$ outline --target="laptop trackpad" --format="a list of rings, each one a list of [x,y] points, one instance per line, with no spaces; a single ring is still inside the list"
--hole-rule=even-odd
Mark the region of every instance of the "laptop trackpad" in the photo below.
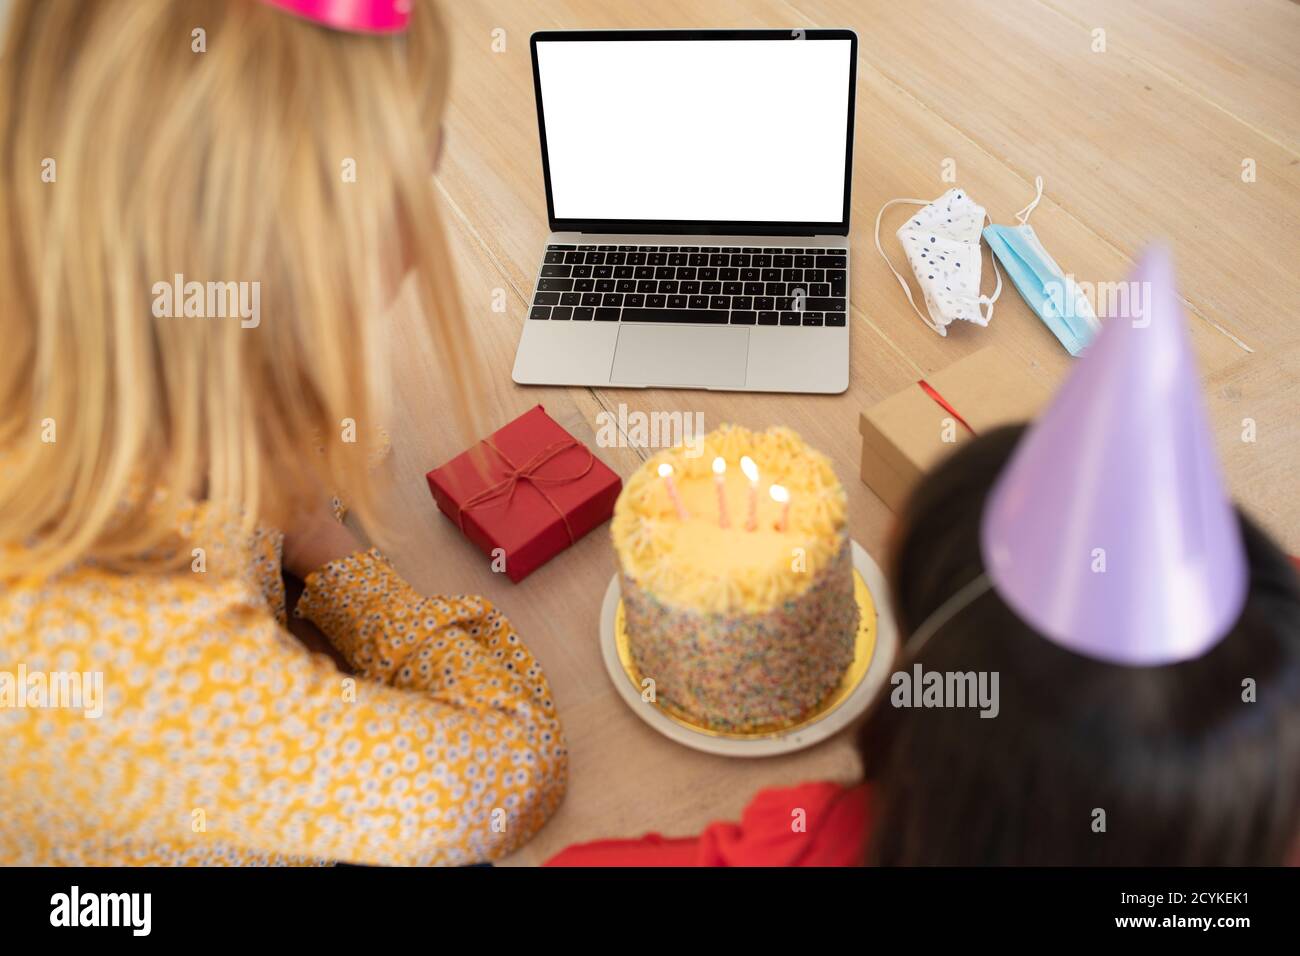
[[[620,329],[610,380],[612,384],[708,387],[717,388],[743,388],[746,378],[749,330],[744,328],[707,326],[676,326],[625,324]]]

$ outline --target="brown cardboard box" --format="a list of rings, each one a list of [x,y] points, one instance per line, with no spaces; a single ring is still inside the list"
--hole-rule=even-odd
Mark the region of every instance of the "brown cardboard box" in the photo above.
[[[970,431],[917,383],[874,405],[860,416],[860,431],[863,437],[861,478],[894,512],[900,512],[912,488],[922,474],[963,441],[972,437]],[[1032,378],[1028,370],[1005,352],[993,347],[986,347],[927,377],[926,382],[947,401],[976,434],[1004,425],[1031,420],[1047,401],[1051,392]]]

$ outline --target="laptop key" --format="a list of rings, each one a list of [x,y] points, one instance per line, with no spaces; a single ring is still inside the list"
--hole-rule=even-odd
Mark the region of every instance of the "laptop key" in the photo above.
[[[758,311],[758,325],[778,325],[778,313],[774,311]]]
[[[547,264],[542,267],[541,276],[546,277],[554,277],[561,278],[570,276],[572,267],[564,264]]]
[[[543,267],[546,268],[562,268],[567,269],[571,268],[573,277],[578,278],[590,278],[594,267],[587,265],[576,265],[571,267],[567,266],[561,267]]]
[[[617,279],[630,279],[634,277],[634,271],[633,267],[624,265],[625,266],[614,266],[614,277]]]
[[[675,278],[679,280],[698,280],[696,267],[677,267]]]
[[[742,283],[738,282],[724,282],[722,285],[722,293],[728,295],[741,295],[743,291]]]
[[[717,310],[698,310],[673,308],[661,309],[623,309],[623,322],[661,322],[691,324],[728,324],[729,312]]]
[[[776,310],[776,306],[774,297],[758,295],[755,300],[755,308],[760,311]]]
[[[585,306],[600,306],[602,297],[600,293],[591,292],[582,294],[582,304]]]
[[[660,309],[666,307],[666,296],[661,294],[652,294],[646,296],[646,307]]]
[[[546,247],[548,251],[556,250],[563,251],[576,249],[577,246],[565,244],[550,244]]]
[[[565,306],[575,306],[581,304],[581,294],[574,292],[566,292],[561,294],[561,304]]]
[[[785,296],[787,293],[787,287],[785,283],[777,281],[770,281],[765,283],[764,291],[766,296]],[[791,289],[789,294],[793,294],[793,289]]]
[[[697,295],[701,293],[701,284],[697,281],[692,281],[679,282],[679,292],[686,295]]]
[[[688,298],[688,308],[695,310],[703,310],[708,309],[710,305],[708,297],[701,295],[690,295]]]
[[[607,278],[595,280],[595,291],[600,292],[611,292],[615,291],[616,285],[615,280]]]
[[[636,282],[629,278],[616,280],[616,291],[621,293],[636,292]]]
[[[846,323],[846,315],[842,312],[827,312],[825,315],[825,325],[829,327],[844,327]]]
[[[545,320],[550,318],[551,307],[547,306],[534,306],[530,313],[530,319],[537,320]]]
[[[580,306],[573,309],[573,320],[578,321],[589,321],[593,319],[594,309],[590,307],[584,307]]]
[[[636,286],[636,291],[643,293],[650,293],[655,291],[657,287],[656,281],[652,279],[642,279],[637,281]]]
[[[744,325],[756,325],[757,312],[748,310],[731,311],[731,324]]]
[[[593,267],[593,275],[597,278],[613,278],[613,267],[606,265],[597,265]]]
[[[730,310],[730,297],[718,295],[714,295],[706,297],[708,301],[708,307],[715,310]]]
[[[752,296],[737,296],[733,298],[732,307],[739,310],[750,310],[754,309]]]
[[[725,282],[730,281],[739,281],[739,269],[735,267],[726,267],[719,269],[719,279]]]
[[[619,318],[620,309],[615,307],[600,307],[595,310],[595,321],[613,321],[617,322]]]
[[[537,291],[542,292],[564,292],[571,291],[574,287],[574,280],[570,279],[556,278],[543,278],[538,281],[537,287]]]
[[[626,307],[644,307],[645,296],[640,293],[631,293],[623,296],[623,305]]]
[[[824,326],[823,313],[817,312],[806,312],[802,314],[803,319],[802,324],[805,326]]]
[[[559,304],[560,293],[554,292],[539,292],[534,296],[533,305],[542,305],[553,306]]]
[[[555,252],[546,252],[544,259],[544,263],[549,264],[561,264],[565,262],[565,254],[556,250]]]
[[[572,308],[564,306],[557,306],[552,309],[551,321],[564,321],[571,319]]]
[[[780,326],[797,326],[801,324],[801,314],[797,312],[789,311],[780,312]]]
[[[671,310],[683,310],[688,307],[687,296],[678,294],[668,296],[667,308]]]
[[[842,312],[846,311],[846,300],[842,298],[826,297],[809,297],[805,303],[805,308],[812,311],[838,312]]]
[[[579,292],[587,292],[592,291],[595,287],[595,281],[589,278],[579,278],[581,279],[572,280],[573,284],[573,290]],[[555,281],[568,281],[566,280],[552,280]]]
[[[606,293],[603,297],[602,305],[616,307],[621,307],[623,298],[622,294],[616,293]]]
[[[782,281],[789,283],[803,281],[803,269],[787,268],[782,270]]]
[[[844,269],[847,265],[847,257],[840,255],[834,255],[830,256],[818,256],[816,260],[816,266],[819,268],[827,268]]]
[[[772,265],[777,268],[789,268],[793,266],[793,256],[789,254],[778,254],[773,256],[773,261]]]

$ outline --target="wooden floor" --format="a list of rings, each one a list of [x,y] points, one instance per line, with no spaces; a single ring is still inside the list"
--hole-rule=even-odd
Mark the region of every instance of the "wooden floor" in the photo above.
[[[946,190],[945,164],[997,222],[1007,223],[1032,198],[1034,176],[1043,176],[1047,191],[1031,222],[1063,269],[1087,281],[1120,281],[1148,240],[1166,239],[1174,249],[1220,455],[1234,496],[1291,550],[1300,548],[1300,101],[1300,7],[1283,0],[989,0],[985,2],[865,0],[448,0],[443,6],[455,58],[446,147],[437,177],[459,270],[459,284],[486,373],[478,404],[492,429],[537,403],[593,447],[600,411],[702,411],[709,429],[729,420],[753,427],[787,423],[832,457],[849,492],[851,535],[879,556],[892,515],[857,478],[859,410],[988,343],[1009,351],[1052,386],[1068,371],[1068,355],[1009,286],[988,329],[963,325],[941,340],[915,317],[873,246],[872,227],[880,204],[893,197],[936,197]],[[513,385],[509,374],[547,229],[528,41],[539,28],[852,27],[860,36],[851,243],[852,382],[844,396],[800,397],[683,391],[528,388]],[[850,779],[858,772],[848,732],[796,756],[749,762],[702,755],[660,738],[620,701],[603,669],[597,645],[597,609],[616,562],[604,527],[516,586],[497,574],[436,510],[422,476],[468,444],[452,423],[437,368],[409,365],[394,370],[400,408],[390,427],[409,536],[391,551],[399,569],[426,592],[484,592],[513,618],[552,681],[572,752],[570,793],[555,819],[511,861],[534,864],[573,841],[651,831],[685,835],[718,818],[734,818],[757,788],[816,778]],[[645,451],[600,447],[599,456],[625,477],[645,458]],[[887,238],[908,214],[896,208],[885,219]],[[1243,419],[1255,421],[1256,441],[1242,441]],[[504,31],[505,51],[493,51],[496,30]]]

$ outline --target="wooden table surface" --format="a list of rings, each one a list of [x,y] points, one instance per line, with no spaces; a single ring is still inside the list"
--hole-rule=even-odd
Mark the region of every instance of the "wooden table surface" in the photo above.
[[[489,431],[538,403],[625,478],[648,454],[646,450],[596,447],[597,415],[605,410],[702,412],[708,429],[730,420],[752,427],[787,424],[832,458],[848,492],[851,536],[879,557],[893,517],[857,476],[859,411],[984,345],[995,343],[1052,386],[1063,380],[1070,359],[1009,285],[987,330],[959,323],[944,340],[921,324],[873,247],[872,228],[879,206],[894,197],[935,198],[949,188],[945,168],[1002,224],[1033,197],[1035,175],[1045,178],[1046,195],[1030,221],[1064,270],[1092,282],[1122,280],[1145,242],[1163,238],[1173,246],[1220,455],[1234,496],[1294,553],[1300,552],[1300,408],[1300,271],[1300,7],[1285,0],[1033,0],[898,2],[891,0],[457,0],[442,4],[454,60],[445,149],[436,179],[455,256],[462,299],[484,370],[476,404]],[[851,27],[859,36],[851,243],[851,385],[846,394],[831,397],[516,386],[509,375],[547,229],[528,39],[539,28],[741,28]],[[572,753],[569,794],[554,820],[508,862],[534,864],[574,841],[655,831],[685,835],[718,818],[735,818],[755,790],[810,779],[852,779],[857,772],[850,731],[795,756],[749,761],[703,755],[670,742],[649,728],[615,694],[598,649],[598,609],[616,563],[605,526],[516,586],[490,570],[485,559],[437,512],[422,476],[470,443],[455,426],[438,367],[399,357],[393,374],[398,406],[390,427],[405,535],[390,551],[402,573],[425,592],[483,592],[507,612],[542,662],[554,689]],[[887,240],[910,212],[894,207],[881,230]],[[1244,418],[1255,421],[1256,441],[1242,441]]]

